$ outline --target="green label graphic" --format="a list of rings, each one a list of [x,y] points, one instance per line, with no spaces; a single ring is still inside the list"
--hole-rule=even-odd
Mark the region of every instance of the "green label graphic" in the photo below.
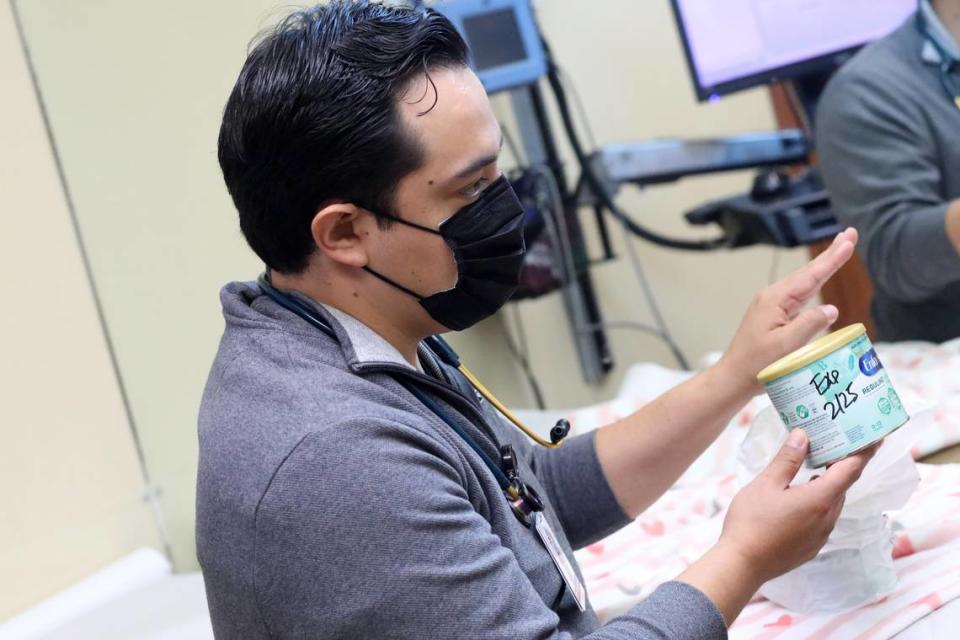
[[[891,387],[888,391],[889,400],[892,405],[894,409],[898,411],[902,409],[902,404],[900,399],[898,395],[895,390]]]
[[[890,415],[892,408],[891,402],[887,398],[883,397],[878,400],[877,404],[878,408],[884,415]]]

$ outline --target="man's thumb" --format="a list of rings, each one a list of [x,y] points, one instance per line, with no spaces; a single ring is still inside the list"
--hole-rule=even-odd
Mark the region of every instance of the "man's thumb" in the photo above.
[[[786,488],[794,478],[802,465],[808,448],[808,439],[803,429],[794,429],[778,453],[765,470],[765,474],[778,484]]]

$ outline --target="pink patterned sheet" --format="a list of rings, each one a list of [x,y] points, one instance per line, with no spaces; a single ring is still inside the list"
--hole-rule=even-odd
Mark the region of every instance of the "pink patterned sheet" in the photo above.
[[[889,514],[896,533],[895,566],[900,577],[899,589],[879,602],[843,613],[796,615],[761,598],[749,604],[729,632],[735,640],[862,639],[888,639],[960,595],[960,465],[920,465],[921,483],[905,509]],[[756,413],[769,404],[765,397],[758,397],[740,412],[714,444],[695,463],[678,484],[634,522],[608,538],[577,553],[593,605],[602,619],[608,619],[631,607],[665,581],[673,579],[717,540],[727,507],[738,486],[734,476],[737,450]],[[913,420],[910,427],[915,436],[914,458],[960,443],[960,339],[940,346],[923,343],[879,344],[877,349]],[[686,379],[687,375],[647,365],[632,370],[617,400],[573,412],[570,417],[576,431],[587,431],[631,413],[664,390]]]

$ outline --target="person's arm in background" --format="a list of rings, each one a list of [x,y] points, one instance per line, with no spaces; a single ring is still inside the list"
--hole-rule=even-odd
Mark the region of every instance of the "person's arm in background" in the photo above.
[[[906,304],[926,300],[960,278],[960,200],[945,201],[941,191],[942,178],[938,158],[938,146],[956,141],[930,139],[929,126],[918,104],[902,95],[908,89],[888,78],[875,77],[862,70],[845,73],[842,69],[831,79],[818,107],[816,135],[819,165],[836,214],[844,224],[854,225],[861,232],[861,254],[873,280],[889,296]]]

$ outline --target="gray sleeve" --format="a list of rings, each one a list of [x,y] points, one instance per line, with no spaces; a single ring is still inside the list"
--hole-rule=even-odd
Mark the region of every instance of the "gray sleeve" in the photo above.
[[[274,638],[481,638],[511,640],[572,640],[571,635],[558,629],[559,617],[542,601],[511,551],[503,545],[468,497],[455,453],[412,428],[353,422],[304,439],[277,471],[257,509],[254,579],[260,613]],[[671,583],[662,587],[643,603],[585,637],[591,640],[710,639],[727,636],[718,612],[700,592],[686,585]],[[320,482],[318,469],[338,469],[334,481]]]
[[[636,616],[646,635],[636,633],[610,636],[612,638],[654,638],[666,640],[703,640],[727,638],[727,628],[722,616],[712,601],[696,588],[688,584],[674,581],[663,584],[638,606],[626,613],[624,617],[632,617]]]
[[[548,449],[534,446],[531,453],[531,466],[546,490],[572,547],[578,549],[604,538],[626,525],[631,520],[617,501],[598,460],[595,444],[596,430],[568,439],[559,449]]]
[[[932,297],[947,285],[960,280],[960,258],[946,234],[945,217],[949,204],[941,194],[941,171],[937,161],[939,141],[933,139],[920,106],[903,94],[908,88],[862,69],[849,72],[840,71],[830,82],[818,108],[816,134],[819,163],[837,215],[842,222],[856,227],[861,235],[860,252],[874,282],[890,296],[903,302],[918,302]]]

